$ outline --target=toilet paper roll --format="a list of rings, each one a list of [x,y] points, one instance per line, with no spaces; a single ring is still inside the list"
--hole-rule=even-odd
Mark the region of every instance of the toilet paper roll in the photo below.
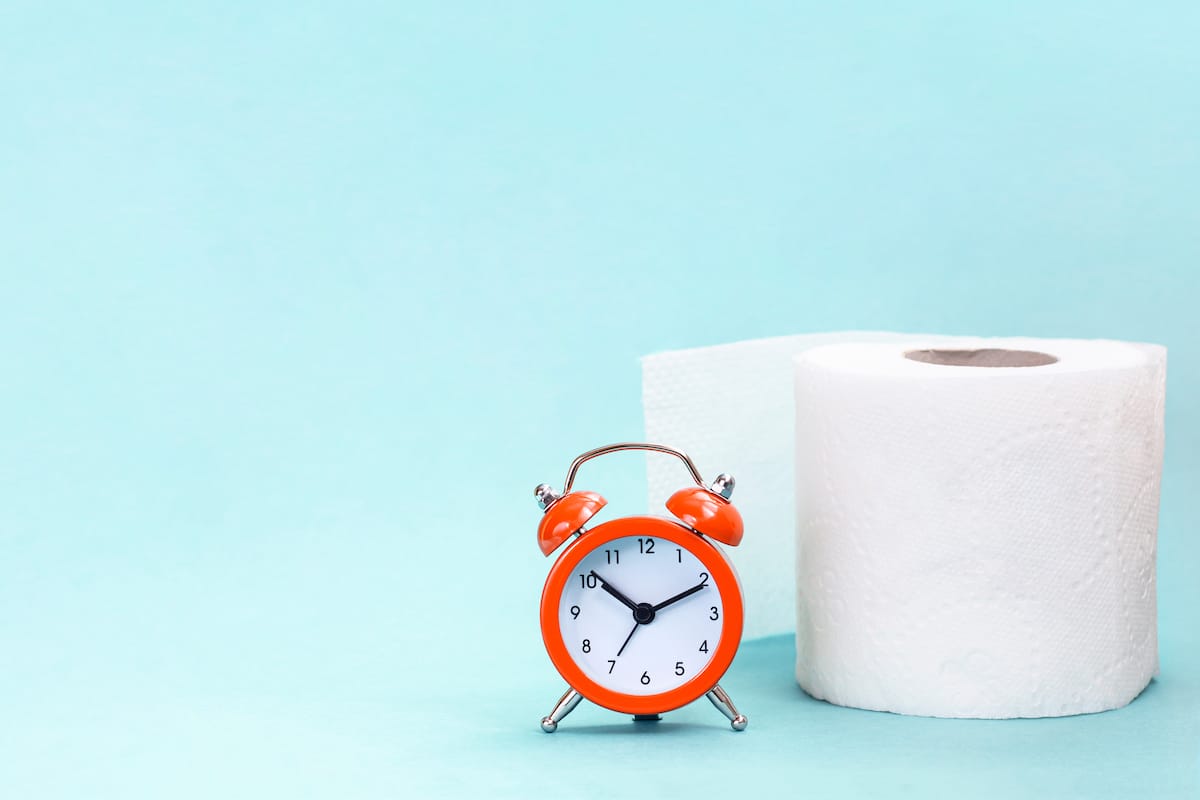
[[[795,359],[795,492],[797,512],[797,680],[809,694],[838,704],[910,714],[953,717],[1022,717],[1076,714],[1116,708],[1134,699],[1157,671],[1155,558],[1165,390],[1165,348],[1109,341],[920,339],[907,342],[843,343],[807,350]]]
[[[793,357],[811,348],[841,342],[902,342],[918,334],[852,331],[768,338],[654,354],[643,358],[643,408],[646,440],[668,444],[688,452],[706,477],[729,471],[737,480],[734,500],[744,518],[747,534],[740,546],[729,551],[743,584],[747,611],[744,636],[750,638],[795,631],[795,557]],[[650,508],[658,508],[687,478],[674,460],[655,457],[647,460]],[[951,337],[922,336],[922,341],[935,342]]]

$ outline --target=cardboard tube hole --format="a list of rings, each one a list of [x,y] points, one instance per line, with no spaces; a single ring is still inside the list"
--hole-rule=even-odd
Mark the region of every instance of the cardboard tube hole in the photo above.
[[[966,350],[934,349],[909,350],[903,355],[910,360],[936,365],[980,367],[1036,367],[1055,363],[1059,360],[1051,354],[1034,351],[986,348]]]

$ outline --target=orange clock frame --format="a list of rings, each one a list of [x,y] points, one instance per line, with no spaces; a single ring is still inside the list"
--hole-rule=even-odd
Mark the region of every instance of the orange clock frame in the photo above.
[[[546,580],[541,598],[540,619],[543,639],[552,663],[568,684],[585,698],[610,710],[636,715],[655,714],[677,709],[701,697],[714,688],[731,665],[741,642],[744,620],[744,604],[740,583],[732,564],[716,543],[675,521],[655,516],[633,516],[613,519],[584,532],[571,543],[553,565]],[[619,538],[640,535],[667,540],[690,551],[703,563],[720,594],[725,621],[719,642],[706,666],[686,683],[669,691],[651,695],[629,695],[612,690],[591,679],[573,659],[563,639],[559,621],[559,608],[566,583],[580,562],[598,547]]]

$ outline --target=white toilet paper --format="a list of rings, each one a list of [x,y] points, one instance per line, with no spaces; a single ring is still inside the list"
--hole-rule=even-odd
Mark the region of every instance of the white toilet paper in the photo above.
[[[778,337],[654,354],[643,358],[643,404],[646,441],[665,443],[689,453],[707,479],[728,471],[738,481],[733,499],[744,517],[746,534],[741,546],[728,550],[743,583],[747,611],[744,636],[749,638],[795,631],[795,562],[793,357],[813,347],[847,341],[907,341],[915,335],[879,332],[839,332]],[[652,456],[647,461],[650,508],[660,508],[667,497],[688,479],[676,461]],[[938,341],[948,337],[923,337],[925,341]]]
[[[1025,350],[1051,354],[1056,363],[1021,367],[949,365],[905,358],[905,352],[929,347],[928,342],[839,344],[807,351],[796,359],[796,478],[798,557],[797,679],[809,694],[843,705],[921,715],[964,717],[1054,716],[1105,710],[1127,704],[1157,672],[1155,544],[1163,436],[1165,349],[1109,341],[961,340],[941,348]]]
[[[745,586],[748,637],[798,630],[798,679],[808,692],[838,703],[917,714],[1000,717],[1069,714],[1115,707],[1135,697],[1156,670],[1154,561],[1165,369],[1163,348],[1110,342],[983,340],[887,333],[850,332],[783,337],[651,355],[642,360],[646,437],[689,451],[705,476],[728,470],[739,480],[734,498],[747,522],[743,545],[730,551]],[[934,348],[1021,348],[1060,356],[1055,364],[1035,367],[958,367],[903,359],[905,350]],[[652,506],[682,484],[678,467],[665,459],[647,461]],[[794,629],[796,517],[802,549],[800,625]],[[792,400],[793,358],[803,352],[796,369],[801,407]],[[868,368],[868,353],[888,366]]]

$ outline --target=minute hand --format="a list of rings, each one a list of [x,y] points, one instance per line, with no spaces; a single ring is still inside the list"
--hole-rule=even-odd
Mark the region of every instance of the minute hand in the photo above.
[[[707,586],[707,582],[702,582],[654,606],[653,609],[656,612],[701,590]]]

